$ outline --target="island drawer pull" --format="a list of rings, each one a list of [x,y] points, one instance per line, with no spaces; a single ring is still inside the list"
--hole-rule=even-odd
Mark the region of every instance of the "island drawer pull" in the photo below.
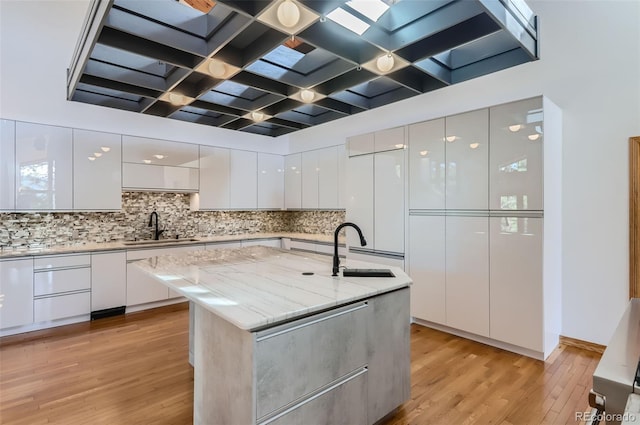
[[[332,312],[324,316],[310,320],[305,321],[305,319],[288,324],[284,324],[274,329],[267,330],[264,334],[258,333],[256,340],[258,342],[284,334],[331,319],[347,314],[355,312],[364,308],[368,307],[368,302],[364,301],[351,306],[349,306],[341,310]]]

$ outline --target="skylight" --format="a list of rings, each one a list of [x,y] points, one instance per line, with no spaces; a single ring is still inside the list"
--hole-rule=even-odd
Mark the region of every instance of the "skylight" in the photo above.
[[[375,22],[389,9],[389,6],[381,0],[349,0],[346,4],[353,9]]]
[[[370,25],[341,8],[337,8],[328,14],[327,17],[328,18],[342,26],[359,35],[362,35],[370,26]]]

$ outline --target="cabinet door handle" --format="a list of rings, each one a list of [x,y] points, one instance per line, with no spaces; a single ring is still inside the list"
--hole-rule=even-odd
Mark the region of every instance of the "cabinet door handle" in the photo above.
[[[263,335],[257,336],[256,341],[258,342],[297,330],[331,319],[360,310],[364,308],[368,307],[368,301],[364,301],[343,310],[328,314],[325,316],[310,320],[303,323],[294,324],[290,327],[278,330],[274,330],[272,333],[268,333]]]

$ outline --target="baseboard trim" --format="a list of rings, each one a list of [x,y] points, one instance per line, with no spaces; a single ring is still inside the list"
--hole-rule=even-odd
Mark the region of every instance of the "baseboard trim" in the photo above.
[[[578,348],[588,351],[596,352],[601,354],[606,350],[606,346],[590,342],[568,337],[560,335],[559,340],[560,344],[561,344]]]

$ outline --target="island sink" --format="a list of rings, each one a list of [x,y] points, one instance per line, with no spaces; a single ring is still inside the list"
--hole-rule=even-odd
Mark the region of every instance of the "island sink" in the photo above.
[[[390,269],[349,269],[345,268],[343,271],[343,277],[382,277],[391,278],[396,277]]]

